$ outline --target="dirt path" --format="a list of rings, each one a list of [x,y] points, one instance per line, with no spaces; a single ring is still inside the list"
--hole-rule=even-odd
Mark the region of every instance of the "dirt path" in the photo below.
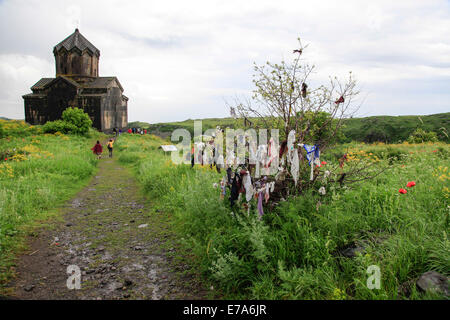
[[[189,266],[179,261],[173,233],[167,227],[168,214],[155,211],[151,208],[150,201],[142,196],[134,179],[128,170],[120,166],[117,161],[107,158],[100,160],[98,172],[89,185],[63,208],[64,222],[59,222],[50,230],[42,230],[39,235],[30,242],[30,251],[21,257],[17,267],[18,278],[11,284],[14,290],[13,297],[21,299],[207,299],[210,294],[209,290],[202,289],[197,278],[186,274]],[[66,269],[70,265],[77,265],[81,272],[81,289],[69,290],[66,283],[69,276]]]

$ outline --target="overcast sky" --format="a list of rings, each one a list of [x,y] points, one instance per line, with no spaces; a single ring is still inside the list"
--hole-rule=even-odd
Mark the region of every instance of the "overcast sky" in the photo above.
[[[248,95],[252,89],[252,64],[293,59],[292,50],[297,47],[297,36],[310,45],[302,57],[318,67],[313,82],[325,84],[329,75],[345,76],[351,70],[358,81],[365,99],[358,116],[381,115],[430,114],[450,111],[450,1],[439,0],[337,1],[243,1],[172,1],[168,0],[144,1],[64,1],[30,0],[16,1],[0,0],[0,116],[19,119],[25,116],[22,95],[31,92],[29,88],[42,77],[55,77],[53,47],[73,32],[77,25],[82,34],[101,51],[99,76],[117,76],[129,98],[128,111],[130,121],[140,120],[152,123],[198,118],[230,116],[224,102],[236,95]]]

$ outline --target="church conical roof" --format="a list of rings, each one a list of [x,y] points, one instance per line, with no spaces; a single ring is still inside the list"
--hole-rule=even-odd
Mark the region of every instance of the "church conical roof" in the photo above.
[[[82,51],[86,49],[90,51],[94,54],[98,56],[100,55],[100,51],[81,34],[78,29],[75,29],[75,32],[73,33],[54,47],[54,51],[59,51],[59,50],[64,47],[67,51],[73,50],[71,49],[76,48]]]

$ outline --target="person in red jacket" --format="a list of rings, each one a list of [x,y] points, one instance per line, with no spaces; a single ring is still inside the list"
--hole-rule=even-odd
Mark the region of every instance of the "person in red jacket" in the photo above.
[[[92,152],[97,155],[97,159],[100,159],[101,157],[102,151],[102,147],[99,141],[97,141],[96,145],[92,148],[90,149],[94,151]]]
[[[128,129],[128,133],[131,134],[132,133],[132,129],[130,129],[132,128]]]

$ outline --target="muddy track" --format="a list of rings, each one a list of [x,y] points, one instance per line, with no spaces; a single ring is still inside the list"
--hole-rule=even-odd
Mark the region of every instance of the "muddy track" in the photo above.
[[[98,172],[87,187],[80,192],[60,210],[64,221],[54,222],[54,226],[45,230],[41,230],[38,236],[30,240],[30,250],[20,257],[17,266],[17,277],[11,284],[14,294],[9,298],[30,299],[205,299],[212,296],[210,291],[203,288],[198,277],[192,275],[184,259],[180,260],[175,236],[168,223],[169,215],[152,209],[150,200],[143,196],[130,172],[118,164],[117,160],[105,158],[100,160]],[[68,289],[67,282],[69,276],[67,268],[72,265],[77,266],[81,272],[80,289]]]

